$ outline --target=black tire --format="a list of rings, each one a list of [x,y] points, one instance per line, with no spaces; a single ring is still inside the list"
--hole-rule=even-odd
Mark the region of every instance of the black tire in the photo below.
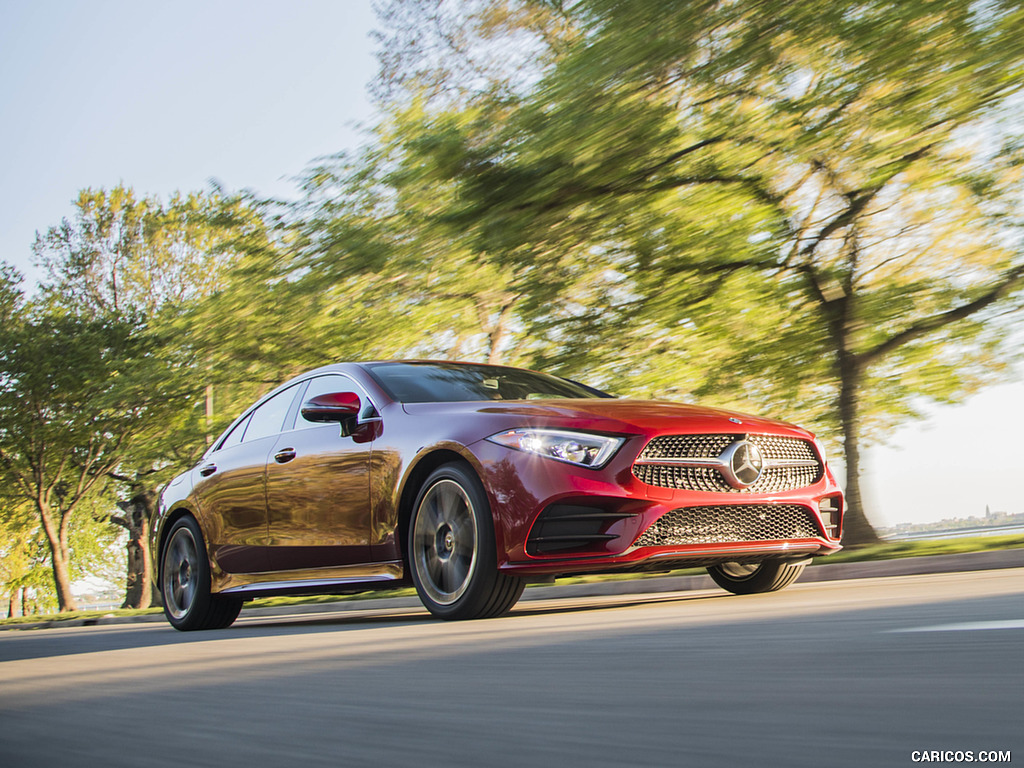
[[[407,540],[409,567],[419,597],[429,612],[437,618],[448,620],[491,618],[506,614],[521,597],[525,585],[523,580],[498,572],[493,519],[487,497],[480,481],[470,468],[460,463],[448,463],[434,470],[425,481],[417,496],[410,521]]]
[[[753,564],[726,563],[708,567],[708,573],[719,586],[735,594],[752,594],[778,591],[792,584],[802,573],[808,561],[790,562],[779,560],[768,560],[761,563]]]
[[[238,616],[242,605],[242,599],[210,594],[210,570],[207,552],[199,526],[193,517],[185,516],[176,521],[167,536],[160,559],[160,582],[165,615],[172,626],[181,631],[220,629],[230,626]]]

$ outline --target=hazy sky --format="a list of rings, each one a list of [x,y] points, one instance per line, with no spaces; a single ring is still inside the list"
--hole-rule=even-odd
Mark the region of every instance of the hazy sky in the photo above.
[[[183,0],[168,3],[105,1],[0,0],[0,196],[0,258],[27,268],[35,232],[59,223],[80,188],[109,187],[122,182],[145,194],[204,189],[212,177],[230,189],[251,188],[268,195],[288,195],[294,187],[288,181],[316,157],[343,149],[358,140],[353,124],[371,115],[365,88],[376,66],[368,34],[375,20],[368,1],[298,0],[294,2]]]
[[[265,0],[148,2],[0,0],[0,257],[32,276],[30,248],[36,232],[58,224],[80,189],[127,184],[140,193],[161,195],[203,189],[214,178],[229,189],[250,188],[261,194],[288,197],[295,191],[291,179],[315,158],[353,146],[359,139],[354,125],[371,117],[365,86],[376,70],[370,31],[375,22],[369,0]],[[1016,384],[988,389],[964,406],[939,409],[929,421],[893,430],[893,447],[868,451],[868,497],[876,502],[874,520],[879,525],[984,513],[985,508],[1024,513],[1024,492],[1016,475],[1024,430],[1024,385]]]

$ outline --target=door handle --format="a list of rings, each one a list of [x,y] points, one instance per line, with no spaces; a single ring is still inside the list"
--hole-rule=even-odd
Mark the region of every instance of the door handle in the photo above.
[[[290,461],[296,457],[296,451],[291,448],[286,448],[275,454],[275,461],[282,464]]]
[[[213,474],[217,470],[217,466],[213,462],[200,468],[199,470],[200,476],[207,477]]]

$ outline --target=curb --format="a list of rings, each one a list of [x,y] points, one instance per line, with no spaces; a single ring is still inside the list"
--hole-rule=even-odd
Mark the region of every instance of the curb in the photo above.
[[[798,583],[974,571],[1024,567],[1024,549],[1009,549],[946,555],[921,556],[886,560],[813,565],[802,574]],[[528,587],[520,601],[524,601],[719,589],[708,575],[687,575],[563,585],[539,585]],[[423,608],[417,597],[403,596],[340,601],[264,608],[243,609],[239,619],[262,617]],[[0,625],[0,631],[165,622],[164,614],[148,614],[136,616],[105,616],[65,620],[53,620],[16,624]]]

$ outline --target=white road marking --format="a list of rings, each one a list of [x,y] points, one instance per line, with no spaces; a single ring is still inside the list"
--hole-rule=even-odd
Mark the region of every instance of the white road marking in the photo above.
[[[976,631],[991,630],[1024,629],[1024,619],[1011,619],[1007,620],[968,622],[888,630],[887,633],[940,632],[947,631]]]

